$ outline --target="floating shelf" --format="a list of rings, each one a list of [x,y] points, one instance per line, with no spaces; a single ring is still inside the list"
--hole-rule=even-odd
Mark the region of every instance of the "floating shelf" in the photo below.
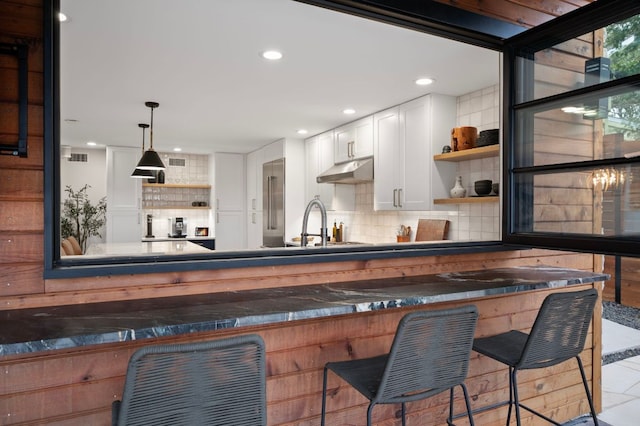
[[[500,147],[498,144],[492,145],[447,153],[433,155],[434,161],[443,161],[456,162],[477,159],[493,157],[498,156]]]
[[[476,203],[499,202],[499,196],[486,196],[482,197],[472,197],[456,198],[434,199],[434,204],[471,204]]]
[[[204,184],[169,184],[147,183],[143,183],[142,186],[144,187],[148,187],[171,188],[178,188],[199,189],[210,189],[212,185]]]
[[[190,206],[178,205],[174,205],[172,206],[160,206],[162,207],[154,206],[146,206],[142,208],[145,210],[159,210],[174,209],[187,210],[185,209],[194,210],[199,209],[204,210],[208,210],[212,207],[208,206]]]

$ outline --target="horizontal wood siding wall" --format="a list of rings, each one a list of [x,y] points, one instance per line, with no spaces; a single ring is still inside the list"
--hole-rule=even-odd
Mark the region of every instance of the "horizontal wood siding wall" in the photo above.
[[[247,333],[258,333],[264,338],[267,352],[268,425],[318,425],[321,405],[322,369],[326,362],[374,356],[388,351],[399,319],[409,311],[421,308],[409,308],[348,315],[316,320],[305,320],[260,327],[188,335],[172,338],[87,347],[79,350],[47,353],[29,357],[0,359],[3,379],[0,383],[0,413],[4,424],[110,425],[110,402],[121,397],[128,358],[142,345],[196,341]],[[572,361],[547,369],[522,372],[519,376],[521,398],[530,406],[561,422],[567,421],[589,411],[577,364]],[[486,298],[473,301],[480,313],[476,336],[486,336],[514,329],[528,331],[548,290]],[[508,398],[508,369],[496,362],[473,352],[467,382],[474,409]],[[366,400],[334,375],[329,379],[328,425],[363,425],[366,414]],[[444,424],[447,413],[447,392],[428,400],[408,404],[408,424]],[[594,388],[599,389],[599,345],[600,325],[597,313],[582,357],[589,380],[595,380]],[[374,409],[374,422],[380,425],[397,425],[398,406],[382,405]],[[502,425],[506,420],[507,409],[503,408],[475,415],[477,425]],[[467,302],[431,305],[429,309],[454,307]],[[462,412],[463,404],[459,390],[456,394],[456,412]],[[529,414],[524,411],[524,424],[530,424]],[[587,288],[591,286],[580,286],[573,289]],[[467,424],[462,420],[456,424]]]
[[[493,0],[489,1],[483,0],[434,0],[440,3],[448,4],[455,7],[471,11],[483,15],[506,21],[529,28],[534,27],[571,11],[579,7],[589,4],[592,0]]]
[[[41,0],[0,1],[0,42],[11,44],[25,44],[29,45],[28,64],[28,159],[9,156],[0,156],[0,211],[2,218],[0,222],[0,295],[5,296],[44,293],[43,268],[43,182],[43,84],[42,5]],[[0,55],[0,80],[2,84],[0,91],[0,142],[13,143],[18,140],[18,100],[17,61],[10,57]]]
[[[640,258],[621,257],[621,272],[620,277],[621,299],[620,301],[622,305],[640,308]],[[606,282],[603,294],[603,300],[615,301],[615,281],[616,277],[615,268],[615,257],[606,255],[604,265],[604,272],[611,274],[611,279]]]

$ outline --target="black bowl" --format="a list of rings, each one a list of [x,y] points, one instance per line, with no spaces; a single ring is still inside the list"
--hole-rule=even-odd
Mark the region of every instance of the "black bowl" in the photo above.
[[[479,180],[474,183],[474,188],[477,195],[481,196],[485,196],[490,194],[492,189],[492,181],[490,180]]]

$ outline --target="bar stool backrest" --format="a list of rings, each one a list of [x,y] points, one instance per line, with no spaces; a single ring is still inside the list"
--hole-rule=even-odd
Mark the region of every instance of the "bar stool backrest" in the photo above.
[[[159,345],[144,347],[135,352],[130,359],[121,403],[114,403],[113,424],[122,425],[217,425],[221,426],[238,425],[266,425],[265,366],[264,343],[260,336],[249,335],[196,343],[169,345]]]
[[[415,401],[440,392],[462,383],[466,377],[478,314],[476,306],[470,305],[454,309],[433,311],[420,311],[406,314],[399,323],[375,400],[381,402]]]
[[[553,293],[546,297],[540,309],[530,333],[519,363],[515,366],[519,369],[527,369],[540,368],[555,365],[579,355],[583,350],[598,294],[595,289],[564,293]]]

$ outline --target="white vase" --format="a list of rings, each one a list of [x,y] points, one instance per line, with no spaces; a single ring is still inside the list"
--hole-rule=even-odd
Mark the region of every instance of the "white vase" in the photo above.
[[[456,181],[454,186],[450,191],[451,198],[462,198],[466,196],[466,190],[462,185],[462,176],[457,176]]]

